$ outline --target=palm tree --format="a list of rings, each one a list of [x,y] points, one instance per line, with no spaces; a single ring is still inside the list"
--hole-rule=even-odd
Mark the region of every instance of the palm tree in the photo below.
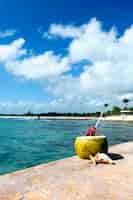
[[[127,109],[128,105],[128,104],[130,100],[128,98],[124,98],[122,101],[125,105],[124,109],[127,110],[128,108]]]
[[[103,116],[107,115],[106,114],[106,109],[108,106],[108,104],[106,102],[104,105],[105,111],[103,112]]]
[[[107,102],[106,104],[105,102],[104,107],[107,108],[108,106]]]

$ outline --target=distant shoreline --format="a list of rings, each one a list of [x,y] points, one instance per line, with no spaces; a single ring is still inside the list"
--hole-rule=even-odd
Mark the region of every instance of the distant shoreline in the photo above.
[[[84,117],[76,116],[40,116],[40,118],[37,117],[39,116],[14,116],[8,115],[10,116],[0,116],[0,119],[20,119],[31,120],[29,119],[40,120],[38,119],[43,120],[95,120],[99,117],[92,117],[94,116],[90,117],[92,116],[87,117],[83,116]],[[126,116],[120,115],[118,116],[109,116],[102,118],[102,120],[109,121],[132,121],[133,123],[133,116]]]
[[[49,120],[89,120],[96,119],[96,117],[85,117],[71,116],[40,116],[40,118],[37,117],[39,116],[12,116],[8,115],[10,116],[0,116],[0,119],[23,119],[27,120],[32,119],[40,120],[44,119]]]
[[[133,122],[133,115],[120,115],[118,116],[108,116],[104,118],[104,120],[109,121],[120,121],[127,122],[125,121],[129,122],[127,121],[132,122]]]

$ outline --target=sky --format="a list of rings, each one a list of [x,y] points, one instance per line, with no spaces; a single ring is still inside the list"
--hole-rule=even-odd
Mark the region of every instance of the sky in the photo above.
[[[0,89],[1,93],[0,98],[0,113],[24,113],[29,111],[34,112],[93,112],[102,110],[104,103],[108,103],[110,107],[114,105],[122,106],[122,98],[129,98],[132,104],[133,94],[133,54],[133,2],[130,0],[125,1],[115,0],[72,0],[57,0],[53,1],[47,0],[25,0],[21,1],[15,0],[0,0],[0,11],[1,15],[0,20]]]

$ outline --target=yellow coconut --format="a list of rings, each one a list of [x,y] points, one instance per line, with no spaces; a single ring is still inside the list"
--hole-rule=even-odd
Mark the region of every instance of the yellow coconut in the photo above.
[[[75,151],[76,153],[80,158],[89,159],[90,154],[91,155],[94,155],[99,152],[106,153],[107,153],[108,149],[108,145],[106,136],[100,135],[102,136],[80,136],[76,138],[75,143]]]

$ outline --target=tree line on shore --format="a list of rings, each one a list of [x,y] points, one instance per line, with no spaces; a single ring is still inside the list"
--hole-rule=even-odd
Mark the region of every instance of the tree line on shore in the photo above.
[[[77,112],[71,113],[72,112],[64,113],[56,112],[40,113],[35,113],[37,114],[30,112],[28,112],[23,115],[25,116],[41,116],[39,117],[43,116],[41,117],[45,116],[44,117],[50,116],[48,117],[59,117],[63,116],[70,117],[68,116],[73,117],[96,117],[100,116],[100,113],[102,112],[85,112],[81,113]],[[104,116],[119,115],[120,115],[121,110],[128,110],[133,111],[133,107],[127,108],[128,107],[121,108],[117,106],[112,106],[114,107],[110,110],[105,111],[103,114]]]
[[[58,112],[50,112],[44,113],[46,112],[40,113],[34,113],[30,111],[26,112],[28,113],[20,114],[0,114],[0,116],[28,116],[32,117],[36,116],[41,117],[41,116],[48,117],[46,116],[51,117],[58,117],[63,116],[70,117],[68,116],[73,117],[96,117],[100,116],[100,112],[82,112],[84,113],[74,112],[75,113],[69,112],[64,113]],[[124,107],[122,108],[118,106],[112,106],[114,107],[110,110],[107,110],[108,106],[110,106],[106,103],[104,104],[105,112],[103,114],[104,116],[119,115],[120,115],[121,110],[128,110],[133,111],[133,107],[128,107],[128,104],[130,100],[126,98],[125,98],[122,100],[124,104]]]

